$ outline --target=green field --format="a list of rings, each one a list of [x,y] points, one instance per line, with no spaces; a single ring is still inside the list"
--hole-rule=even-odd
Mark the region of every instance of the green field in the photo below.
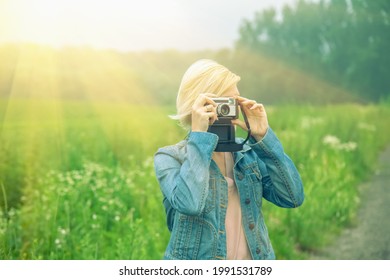
[[[153,156],[158,147],[178,142],[185,137],[185,132],[167,115],[174,113],[173,108],[113,102],[83,101],[66,101],[58,99],[18,99],[0,100],[0,107],[3,119],[0,129],[0,203],[2,210],[0,214],[0,259],[161,259],[169,237],[159,187],[154,175]],[[344,227],[354,223],[360,195],[356,186],[374,172],[378,154],[390,141],[389,125],[390,109],[388,105],[350,105],[326,106],[283,106],[267,107],[269,122],[283,143],[285,150],[295,162],[304,182],[306,199],[302,207],[295,209],[282,209],[269,204],[264,205],[265,218],[278,259],[306,259],[310,252],[324,246]]]
[[[111,16],[117,5],[109,5],[101,20],[97,9],[89,9],[87,16],[80,12],[80,5],[67,9],[41,1],[31,9],[6,1],[0,5],[4,20],[0,28],[0,68],[0,259],[108,260],[125,259],[162,259],[169,237],[160,189],[154,173],[153,156],[159,147],[176,143],[185,138],[186,132],[167,115],[176,114],[174,106],[183,75],[191,64],[201,58],[213,59],[241,77],[238,87],[241,95],[265,105],[270,124],[299,170],[304,184],[305,203],[297,209],[283,209],[264,201],[263,212],[277,259],[309,259],[337,238],[343,229],[358,224],[357,212],[364,195],[358,186],[376,172],[378,156],[390,143],[390,70],[389,66],[390,2],[385,0],[369,1],[346,1],[295,1],[297,5],[284,4],[254,11],[252,18],[241,18],[230,47],[214,48],[230,30],[219,28],[215,38],[198,31],[205,27],[217,30],[214,25],[241,15],[228,13],[228,7],[218,7],[225,14],[211,25],[191,25],[186,5],[167,5],[169,12],[163,9],[150,21],[150,11],[155,10],[153,5],[135,18],[127,16],[125,21]],[[144,40],[148,42],[154,39],[167,41],[148,49],[131,50]],[[190,47],[186,52],[161,32],[165,30]],[[168,26],[159,25],[149,32],[147,27],[156,24],[155,20],[167,18]],[[132,34],[133,26],[142,37],[140,43]],[[214,16],[212,6],[200,18]],[[202,50],[195,46],[202,41],[211,47]],[[65,35],[67,28],[71,28],[76,41]],[[97,18],[104,27],[100,28],[90,22]],[[78,14],[82,16],[83,24],[73,20]],[[184,13],[175,19],[174,14],[184,8]],[[165,43],[173,44],[171,49],[165,49]],[[172,22],[181,30],[177,35]],[[114,39],[118,34],[126,34],[118,40]],[[189,37],[197,40],[196,44],[190,43]],[[113,28],[115,22],[120,23],[118,28]],[[244,132],[238,131],[239,136],[246,136]],[[89,41],[95,37],[100,43]],[[56,47],[49,45],[57,40]]]

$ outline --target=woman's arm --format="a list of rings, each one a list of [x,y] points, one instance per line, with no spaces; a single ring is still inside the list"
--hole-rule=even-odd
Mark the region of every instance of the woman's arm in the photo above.
[[[291,208],[300,206],[303,202],[304,198],[303,185],[299,174],[292,160],[285,154],[281,143],[270,127],[268,129],[265,135],[261,140],[256,142],[254,138],[250,138],[250,145],[260,159],[259,164],[262,173],[263,193],[263,197],[269,201],[281,207]]]
[[[177,154],[177,150],[170,148],[163,148],[158,150],[154,158],[155,169],[156,175],[163,193],[174,209],[184,214],[191,215],[200,215],[204,208],[208,193],[209,183],[209,170],[212,154],[218,142],[218,137],[214,134],[206,132],[191,132],[188,139],[185,156],[182,162]]]
[[[303,203],[304,197],[302,182],[299,174],[295,166],[289,157],[284,153],[282,145],[268,124],[268,118],[264,106],[252,100],[240,96],[236,97],[250,125],[251,131],[250,145],[259,157],[258,163],[262,173],[262,181],[264,189],[263,196],[268,200],[282,207],[297,207]],[[247,130],[246,124],[242,121],[237,119],[231,122],[238,125],[245,130]]]

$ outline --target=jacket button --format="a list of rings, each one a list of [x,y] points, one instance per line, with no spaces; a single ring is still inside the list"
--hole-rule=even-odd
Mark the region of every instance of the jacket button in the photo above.
[[[247,205],[250,204],[251,201],[248,197],[245,201],[246,206]]]
[[[238,173],[238,178],[239,180],[243,180],[244,176],[242,173]]]
[[[259,252],[261,252],[259,248],[256,248],[256,253],[259,254],[261,253]]]
[[[252,230],[254,229],[255,225],[252,223],[249,224],[249,229]]]

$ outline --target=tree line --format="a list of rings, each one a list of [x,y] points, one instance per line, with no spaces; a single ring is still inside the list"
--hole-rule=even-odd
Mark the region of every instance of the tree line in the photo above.
[[[237,45],[237,49],[243,49],[260,55],[274,58],[287,63],[306,73],[310,73],[323,80],[349,91],[363,99],[376,102],[386,98],[390,95],[390,58],[389,54],[390,46],[390,2],[386,0],[369,1],[365,0],[322,0],[318,3],[299,0],[295,7],[285,6],[282,12],[282,20],[278,19],[276,12],[272,9],[256,14],[254,20],[245,20],[239,30],[240,35]]]

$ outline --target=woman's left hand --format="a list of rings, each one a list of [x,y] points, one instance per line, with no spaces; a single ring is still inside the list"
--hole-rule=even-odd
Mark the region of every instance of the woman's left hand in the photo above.
[[[265,135],[267,131],[268,127],[268,121],[265,109],[263,105],[255,102],[257,101],[252,100],[239,96],[235,97],[241,108],[244,112],[246,116],[250,126],[251,131],[251,135],[257,140],[255,141],[260,141]],[[235,120],[232,120],[232,124],[240,126],[242,129],[247,130],[246,123],[238,119]]]

